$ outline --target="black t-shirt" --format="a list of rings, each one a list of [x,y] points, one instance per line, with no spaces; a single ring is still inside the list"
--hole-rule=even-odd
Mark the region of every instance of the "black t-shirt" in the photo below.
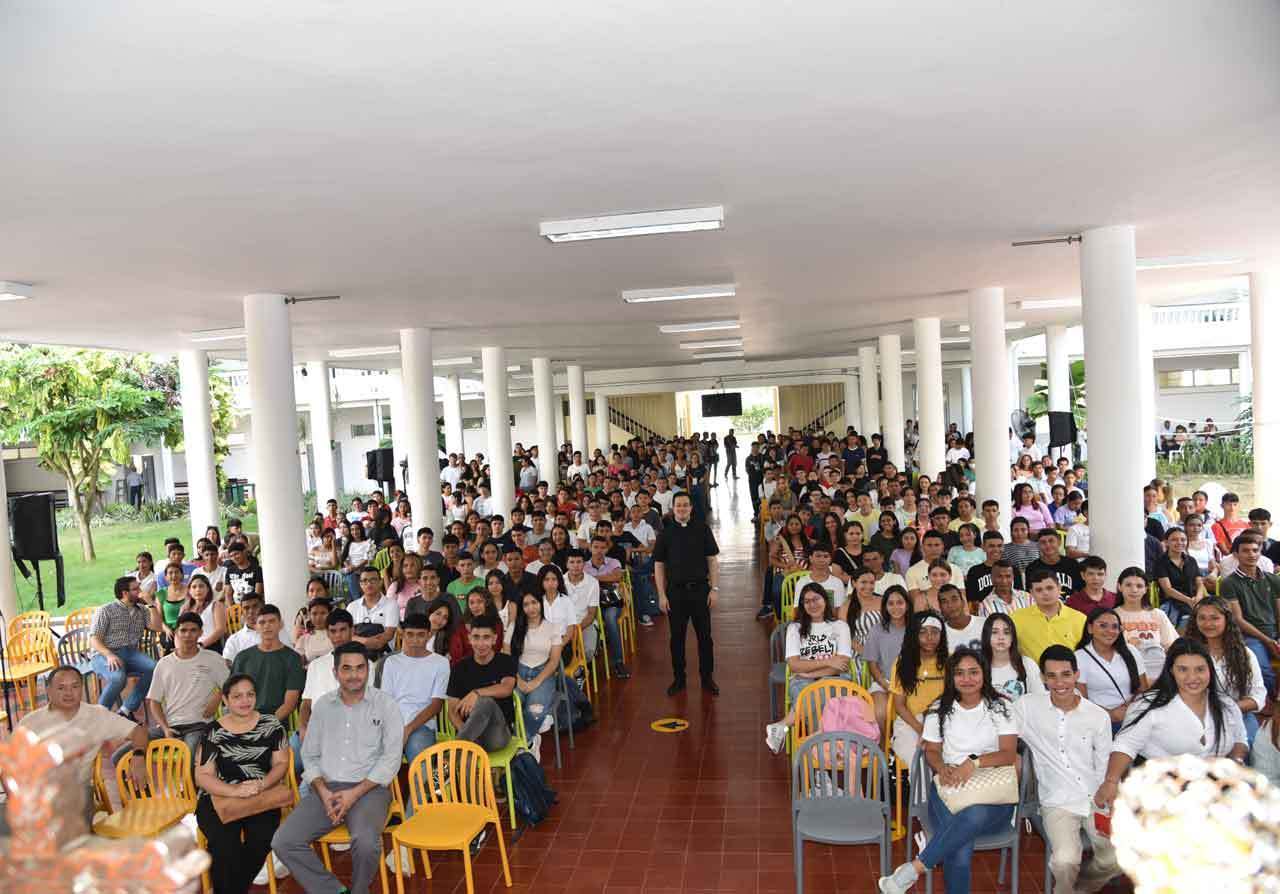
[[[887,451],[882,447],[875,447],[873,446],[866,451],[866,461],[869,474],[873,476],[880,474],[888,460],[887,455]]]
[[[508,578],[511,582],[513,591],[522,596],[528,592],[539,596],[542,592],[538,577],[526,570],[522,572],[519,578],[514,579],[508,574]]]
[[[510,655],[497,651],[488,663],[482,665],[477,662],[473,656],[469,656],[452,667],[447,692],[448,697],[452,699],[461,699],[473,691],[500,683],[504,678],[517,676],[516,661]],[[509,726],[514,723],[513,700],[510,696],[503,699],[497,699]]]
[[[1196,591],[1196,580],[1199,576],[1197,561],[1192,557],[1184,553],[1182,568],[1176,567],[1167,554],[1162,552],[1154,563],[1153,578],[1158,579],[1166,576],[1174,588],[1185,595],[1194,598]],[[1189,611],[1183,603],[1178,603],[1178,607],[1185,611]]]
[[[1050,565],[1039,558],[1030,563],[1026,570],[1028,580],[1036,569],[1045,568],[1052,572],[1059,585],[1061,597],[1064,601],[1077,591],[1083,589],[1083,582],[1077,561],[1067,556],[1060,556],[1056,564]]]
[[[226,570],[225,585],[231,590],[235,603],[241,602],[244,596],[257,591],[257,587],[263,585],[263,576],[260,564],[256,560],[251,558],[249,566],[244,569],[239,568],[232,559],[223,564]]]
[[[672,584],[680,584],[705,581],[709,578],[707,557],[717,555],[719,551],[713,532],[705,522],[693,519],[683,526],[674,521],[668,523],[657,537],[654,552],[655,562],[664,562],[667,581]]]
[[[856,555],[851,555],[842,547],[835,549],[832,559],[833,563],[846,573],[852,577],[862,566],[862,552]]]
[[[446,590],[449,584],[460,576],[456,569],[452,569],[446,564],[442,562],[437,568],[437,573],[440,583],[440,589],[442,593]]]
[[[966,597],[970,602],[979,602],[985,599],[994,589],[993,576],[993,569],[984,562],[981,562],[970,568],[966,575],[965,585]],[[1014,580],[1012,585],[1015,590],[1024,589],[1022,576],[1018,569],[1013,569]]]

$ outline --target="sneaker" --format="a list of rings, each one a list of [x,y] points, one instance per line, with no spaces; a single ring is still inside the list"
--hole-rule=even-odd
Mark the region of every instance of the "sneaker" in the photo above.
[[[544,717],[537,734],[547,733],[554,727],[554,717],[550,712]]]
[[[643,627],[651,627],[655,626],[654,622],[650,616],[646,615],[641,615],[638,621],[638,624]]]
[[[287,867],[273,853],[268,857],[273,861],[275,877],[278,880],[289,876],[290,873]],[[265,886],[269,884],[267,865],[265,861],[254,880],[254,885]]]
[[[878,889],[884,894],[906,894],[914,885],[918,878],[918,874],[911,862],[903,864],[896,869],[892,875],[878,878]]]
[[[488,836],[487,828],[481,830],[479,834],[473,839],[470,846],[471,854],[473,857],[477,857]]]
[[[615,678],[622,679],[629,679],[631,675],[624,665],[619,663],[619,664],[614,665],[612,673]]]
[[[789,729],[788,725],[782,722],[775,722],[766,725],[766,742],[771,751],[776,754],[781,752],[787,736]]]
[[[767,607],[763,607],[757,612],[756,619],[759,620],[765,620],[774,617],[775,614],[772,608]]]
[[[349,851],[351,846],[349,842],[343,842],[341,843],[337,843],[330,845],[330,850],[337,852]]]
[[[401,867],[404,874],[409,875],[414,875],[414,864],[411,852],[405,846],[401,845],[400,850]],[[385,858],[386,867],[393,872],[395,871],[395,857],[393,853],[388,853]]]

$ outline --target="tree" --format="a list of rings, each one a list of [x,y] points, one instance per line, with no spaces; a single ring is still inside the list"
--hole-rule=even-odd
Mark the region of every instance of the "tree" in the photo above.
[[[745,410],[742,414],[731,418],[732,425],[735,430],[750,434],[757,433],[762,430],[768,421],[772,418],[773,412],[772,408],[766,405],[753,405]]]
[[[229,382],[211,366],[208,375],[211,409],[211,425],[213,432],[213,449],[216,475],[219,488],[225,488],[227,482],[223,463],[230,453],[229,435],[237,423],[232,387]],[[165,442],[173,450],[184,451],[185,447],[181,411],[179,366],[175,360],[155,364],[143,372],[144,381],[152,387],[164,390],[166,405],[174,411],[174,421],[165,435]]]
[[[78,524],[84,561],[95,560],[90,520],[104,490],[109,485],[115,466],[128,462],[132,443],[154,443],[180,429],[181,418],[171,389],[163,387],[148,356],[95,351],[11,345],[0,348],[0,442],[32,441],[40,454],[40,465],[63,476]]]
[[[1086,428],[1087,411],[1085,369],[1083,360],[1076,360],[1070,363],[1070,389],[1069,398],[1078,429],[1082,430]],[[1048,380],[1047,365],[1042,364],[1041,375],[1035,382],[1033,393],[1027,398],[1026,405],[1027,412],[1034,420],[1049,413],[1048,400]]]

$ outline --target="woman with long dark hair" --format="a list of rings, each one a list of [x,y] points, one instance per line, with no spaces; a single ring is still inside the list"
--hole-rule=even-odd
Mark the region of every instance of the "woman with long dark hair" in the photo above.
[[[841,531],[838,542],[834,544],[835,550],[833,554],[833,570],[838,567],[843,574],[851,578],[863,564],[864,543],[863,538],[863,529],[858,522],[842,523]]]
[[[187,598],[182,607],[182,613],[193,612],[201,616],[202,624],[202,631],[198,644],[203,648],[220,651],[228,630],[225,604],[222,599],[216,598],[207,576],[198,572],[193,574],[187,586]]]
[[[1167,650],[1179,636],[1167,614],[1151,606],[1149,594],[1149,581],[1143,569],[1131,565],[1120,572],[1117,581],[1118,600],[1116,606],[1116,611],[1121,621],[1124,638],[1129,645],[1140,657],[1149,680],[1159,675],[1164,664]]]
[[[1038,665],[1030,658],[1020,653],[1015,626],[1010,616],[1000,611],[987,616],[983,626],[981,640],[981,652],[988,667],[992,687],[1011,701],[1015,701],[1024,695],[1045,692]]]
[[[766,725],[766,743],[775,754],[779,752],[795,719],[795,705],[801,691],[816,680],[832,678],[851,679],[852,642],[848,625],[837,617],[821,583],[809,582],[798,593],[793,622],[787,627],[785,657],[790,672],[789,692],[792,709],[783,719]]]
[[[1079,672],[1077,688],[1084,697],[1108,711],[1113,725],[1113,732],[1119,728],[1132,701],[1149,687],[1149,683],[1138,656],[1123,639],[1121,618],[1114,609],[1101,606],[1092,610],[1087,618],[1084,631],[1076,649]]]
[[[928,787],[928,808],[931,826],[929,840],[917,858],[899,866],[892,875],[879,878],[879,890],[885,894],[905,894],[924,873],[939,865],[943,866],[947,894],[966,894],[970,889],[971,862],[974,844],[980,838],[1010,825],[1016,804],[973,804],[953,813],[944,802],[938,786],[953,787],[964,785],[980,770],[1015,765],[1018,735],[1010,701],[993,688],[983,654],[962,646],[947,660],[943,693],[926,715],[922,737],[925,757],[934,774],[934,784]]]
[[[1211,655],[1220,684],[1226,695],[1234,700],[1241,711],[1249,743],[1251,748],[1259,728],[1258,712],[1266,703],[1266,690],[1257,658],[1245,645],[1239,624],[1225,601],[1217,597],[1210,597],[1196,604],[1186,630],[1186,637],[1201,642]]]
[[[1012,518],[1022,518],[1027,521],[1031,532],[1033,536],[1043,528],[1054,528],[1054,523],[1045,503],[1040,500],[1040,496],[1030,484],[1023,482],[1014,486],[1012,493],[1013,511]]]
[[[460,623],[460,615],[456,598],[446,594],[442,594],[435,597],[426,607],[426,614],[430,623],[428,643],[428,650],[451,659],[451,664],[461,660],[466,655],[459,654],[456,658],[451,652],[454,631]]]
[[[879,623],[869,628],[862,652],[864,662],[873,679],[870,689],[879,727],[885,729],[890,678],[900,654],[910,614],[910,600],[905,588],[897,584],[888,586],[882,598]]]
[[[900,532],[898,546],[891,554],[889,558],[891,564],[884,566],[889,570],[905,576],[909,567],[922,559],[919,531],[912,527],[906,527]]]
[[[1240,711],[1234,701],[1222,690],[1210,653],[1202,642],[1180,637],[1168,651],[1163,671],[1151,689],[1141,695],[1130,708],[1116,737],[1105,779],[1094,798],[1098,806],[1109,807],[1114,801],[1120,780],[1136,757],[1155,758],[1188,754],[1203,758],[1226,756],[1243,763],[1249,751]]]
[[[898,519],[895,513],[885,509],[879,514],[877,531],[872,535],[868,544],[868,548],[881,553],[887,564],[895,550],[900,546],[900,528]]]
[[[929,610],[913,613],[904,634],[900,653],[891,677],[889,690],[892,697],[893,725],[891,742],[894,752],[909,766],[915,755],[923,725],[924,712],[942,693],[944,686],[944,673],[948,651],[945,625],[939,612]]]
[[[508,650],[517,663],[517,689],[521,692],[526,732],[531,740],[551,724],[550,709],[554,700],[556,685],[555,675],[559,667],[563,644],[564,631],[554,623],[545,619],[543,601],[537,593],[528,592],[520,598]]]

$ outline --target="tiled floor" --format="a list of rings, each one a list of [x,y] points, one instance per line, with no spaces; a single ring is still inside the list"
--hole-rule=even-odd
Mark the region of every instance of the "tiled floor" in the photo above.
[[[735,491],[732,481],[713,490],[722,565],[722,597],[714,618],[718,682],[723,694],[715,699],[698,690],[696,668],[690,667],[691,688],[675,699],[666,697],[670,668],[665,625],[639,630],[639,654],[631,680],[613,682],[597,702],[599,722],[579,738],[562,771],[553,770],[549,741],[544,742],[544,764],[560,799],[552,815],[509,847],[515,890],[546,892],[778,892],[795,890],[786,758],[770,754],[762,739],[770,703],[766,687],[768,626],[754,620],[761,587],[744,478]],[[805,892],[875,892],[877,852],[871,846],[837,848],[808,844],[805,851]],[[433,861],[434,880],[415,877],[407,891],[440,893],[465,890],[459,856],[438,855]],[[1024,834],[1020,891],[1036,894],[1043,888],[1043,850],[1038,838]],[[475,870],[477,890],[504,891],[496,848],[490,843],[479,856]],[[977,854],[971,880],[973,892],[996,892],[997,854]],[[690,725],[685,733],[667,734],[650,730],[653,720],[673,716],[686,718]],[[895,865],[904,855],[900,842],[894,853]],[[284,890],[299,890],[291,879]],[[943,891],[940,873],[934,884]]]

